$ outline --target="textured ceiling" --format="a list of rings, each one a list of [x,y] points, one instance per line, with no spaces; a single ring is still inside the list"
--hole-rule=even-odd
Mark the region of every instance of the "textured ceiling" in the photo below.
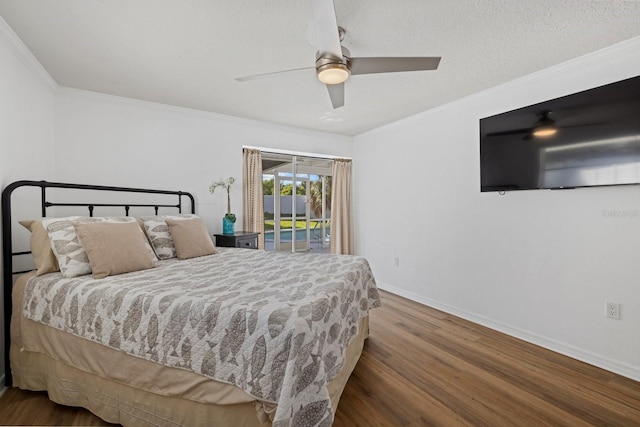
[[[356,56],[443,56],[438,71],[353,76],[346,84],[345,107],[333,111],[325,87],[315,79],[314,69],[269,79],[237,83],[236,77],[313,66],[315,58],[311,0],[228,0],[0,0],[0,15],[8,23],[59,85],[281,124],[348,135],[354,135],[570,59],[640,35],[640,1],[496,0],[334,0],[338,23],[347,30],[343,43]]]

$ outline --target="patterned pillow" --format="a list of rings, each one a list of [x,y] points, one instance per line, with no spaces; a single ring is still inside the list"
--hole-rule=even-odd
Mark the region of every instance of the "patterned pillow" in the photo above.
[[[60,270],[65,277],[73,277],[90,274],[92,272],[90,263],[86,252],[79,240],[73,222],[89,223],[94,222],[122,223],[129,222],[136,222],[136,219],[132,217],[89,217],[71,216],[71,217],[43,219],[42,223],[49,235],[51,247],[60,267]],[[149,255],[154,262],[158,261],[151,247],[147,244]]]
[[[161,260],[172,258],[176,258],[177,254],[175,248],[168,226],[164,219],[181,220],[200,218],[194,214],[179,214],[177,215],[144,216],[139,218],[143,222],[145,231],[150,242],[158,258]]]

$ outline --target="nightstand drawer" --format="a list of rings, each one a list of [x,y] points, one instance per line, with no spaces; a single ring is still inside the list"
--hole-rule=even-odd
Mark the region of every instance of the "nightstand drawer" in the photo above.
[[[257,236],[253,237],[248,237],[238,238],[236,241],[236,248],[256,249],[258,248],[257,243]]]

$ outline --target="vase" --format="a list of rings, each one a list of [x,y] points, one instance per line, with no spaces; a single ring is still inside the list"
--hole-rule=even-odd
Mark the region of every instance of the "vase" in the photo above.
[[[223,217],[223,234],[227,234],[231,235],[234,234],[234,229],[235,223],[226,217]]]

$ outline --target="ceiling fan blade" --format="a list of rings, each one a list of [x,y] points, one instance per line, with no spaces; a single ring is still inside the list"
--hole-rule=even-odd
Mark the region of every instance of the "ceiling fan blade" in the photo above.
[[[433,70],[437,69],[441,59],[440,57],[363,57],[359,58],[351,58],[351,75],[395,72],[416,71]]]
[[[530,132],[534,129],[532,128],[520,128],[522,129],[517,129],[505,131],[487,133],[486,137],[503,136],[510,135],[525,134],[532,133]]]
[[[342,49],[340,44],[340,40],[334,4],[333,0],[312,0],[314,21],[318,46],[318,50],[321,56],[327,54],[342,59]]]
[[[267,78],[271,78],[276,77],[285,76],[289,74],[298,72],[306,70],[315,70],[315,67],[304,67],[306,68],[301,68],[281,71],[266,73],[248,76],[243,77],[235,78],[235,80],[241,82],[253,80],[257,80]]]
[[[571,125],[562,125],[558,126],[559,129],[576,128],[582,127],[599,126],[607,124],[610,124],[607,122],[595,122],[591,123],[587,123]]]
[[[328,84],[326,85],[332,104],[333,108],[336,109],[344,106],[344,83],[339,84]]]

